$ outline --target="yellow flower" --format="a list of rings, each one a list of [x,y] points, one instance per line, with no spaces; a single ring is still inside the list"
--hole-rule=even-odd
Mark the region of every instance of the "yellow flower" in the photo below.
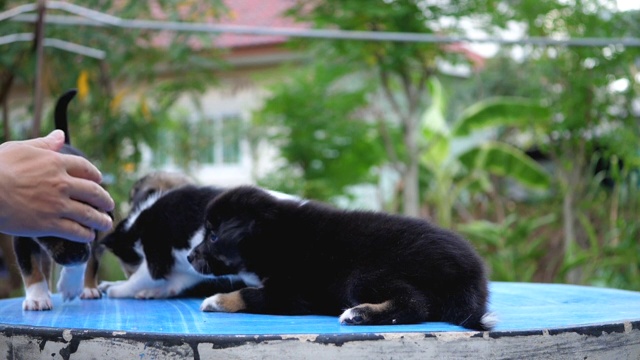
[[[110,108],[112,112],[113,113],[114,113],[119,109],[125,94],[125,90],[122,90],[117,93],[111,101],[110,104]]]
[[[135,163],[131,162],[130,162],[123,164],[123,171],[127,173],[133,173],[135,170]]]
[[[89,76],[88,71],[84,70],[82,70],[77,80],[78,96],[80,100],[85,100],[89,93]]]

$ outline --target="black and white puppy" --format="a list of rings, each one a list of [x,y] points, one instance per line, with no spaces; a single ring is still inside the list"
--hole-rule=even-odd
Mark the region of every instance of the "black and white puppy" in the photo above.
[[[208,202],[224,190],[208,186],[185,185],[166,191],[154,191],[136,205],[128,216],[118,223],[113,232],[104,237],[101,242],[104,246],[116,255],[125,269],[125,273],[130,275],[126,280],[113,282],[102,281],[98,287],[111,298],[139,298],[143,299],[185,296],[206,296],[222,291],[232,291],[246,285],[239,278],[231,276],[215,277],[196,272],[187,261],[187,255],[194,246],[201,242],[204,236],[204,211]]]
[[[52,309],[49,283],[52,270],[52,260],[63,267],[56,287],[65,301],[80,297],[84,299],[91,299],[100,298],[100,294],[92,277],[97,266],[97,262],[89,261],[95,259],[95,247],[91,244],[74,242],[55,237],[14,237],[14,250],[25,288],[25,298],[22,305],[24,310],[48,310]],[[65,143],[60,152],[66,154],[86,157],[81,151],[71,145],[67,117],[67,108],[77,91],[73,89],[63,94],[57,101],[54,112],[55,128],[65,131]],[[87,270],[87,262],[91,262],[91,269]]]
[[[195,180],[185,174],[176,172],[171,172],[158,170],[150,172],[141,177],[135,181],[130,191],[129,198],[129,203],[131,210],[139,212],[143,210],[141,206],[143,202],[153,196],[152,200],[144,205],[145,208],[149,207],[161,196],[165,193],[173,189],[186,185],[196,185]],[[98,242],[98,247],[103,249],[107,248],[115,255],[120,264],[126,278],[129,278],[133,273],[137,271],[143,260],[144,255],[142,251],[139,251],[140,244],[128,240],[127,237],[120,234],[106,237]],[[122,231],[122,227],[118,227],[118,231]],[[106,281],[103,287],[108,286]]]
[[[204,274],[222,275],[240,273],[255,274],[261,282],[261,287],[247,287],[227,294],[217,294],[206,299],[201,306],[202,311],[238,312],[274,314],[313,314],[338,315],[341,324],[364,325],[418,323],[428,321],[444,321],[475,330],[491,330],[495,319],[487,311],[488,283],[483,262],[471,245],[458,235],[421,219],[375,212],[341,210],[316,202],[302,202],[277,199],[258,188],[242,186],[228,191],[215,198],[206,208],[206,239],[188,255],[193,267]]]

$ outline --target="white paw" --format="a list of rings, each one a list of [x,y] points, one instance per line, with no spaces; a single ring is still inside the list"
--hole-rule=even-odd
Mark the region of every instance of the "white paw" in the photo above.
[[[91,288],[85,287],[82,292],[80,296],[81,299],[100,299],[102,295],[100,291],[96,288]]]
[[[53,307],[51,299],[48,295],[47,297],[33,298],[25,298],[22,305],[24,311],[25,310],[30,311],[51,310]]]
[[[221,298],[220,294],[217,294],[212,296],[205,299],[202,303],[200,307],[200,310],[206,312],[223,312],[226,310],[222,307],[221,302]]]
[[[163,299],[168,297],[168,295],[166,289],[162,288],[151,288],[149,289],[144,289],[139,291],[135,294],[135,298],[138,299]]]
[[[359,311],[355,310],[355,308],[350,308],[345,311],[340,315],[339,319],[339,323],[345,325],[358,325],[363,323],[363,318]]]
[[[22,305],[23,310],[32,311],[51,310],[53,307],[50,294],[48,288],[47,284],[44,280],[42,282],[31,285],[25,289],[25,299]]]
[[[81,295],[83,291],[83,287],[81,286],[66,287],[62,286],[64,287],[58,287],[58,292],[62,293],[63,301],[70,301]]]
[[[64,301],[70,301],[81,295],[83,291],[83,287],[85,266],[64,266],[60,274],[60,278],[57,284],[57,291],[61,293]]]
[[[114,285],[109,287],[106,291],[107,297],[112,298],[133,298],[135,294],[133,293],[127,288],[123,286],[118,285]]]
[[[120,284],[124,282],[124,280],[120,281],[101,281],[99,285],[98,286],[98,290],[101,292],[106,293],[109,288],[116,285]]]

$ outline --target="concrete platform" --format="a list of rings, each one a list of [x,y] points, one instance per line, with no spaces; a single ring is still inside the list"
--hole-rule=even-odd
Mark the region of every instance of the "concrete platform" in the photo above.
[[[640,359],[640,292],[557,284],[513,283],[492,282],[491,286],[490,309],[498,315],[499,322],[495,330],[490,332],[474,332],[446,323],[426,323],[414,325],[374,326],[340,326],[337,317],[321,316],[279,316],[199,312],[201,299],[142,300],[125,300],[111,299],[62,301],[60,296],[54,295],[54,310],[30,313],[21,309],[22,298],[0,300],[0,356],[6,359],[208,359],[212,358],[229,359],[338,359],[459,359]]]

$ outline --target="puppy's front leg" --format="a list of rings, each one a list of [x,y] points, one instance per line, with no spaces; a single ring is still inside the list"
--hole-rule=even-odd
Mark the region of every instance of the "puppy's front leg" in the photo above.
[[[83,294],[84,274],[85,272],[86,264],[82,264],[75,266],[63,266],[57,286],[57,290],[62,294],[64,301],[70,301]]]
[[[230,293],[222,293],[214,295],[205,299],[200,307],[201,311],[210,312],[238,312],[261,313],[265,306],[264,293],[262,288],[247,287]]]

